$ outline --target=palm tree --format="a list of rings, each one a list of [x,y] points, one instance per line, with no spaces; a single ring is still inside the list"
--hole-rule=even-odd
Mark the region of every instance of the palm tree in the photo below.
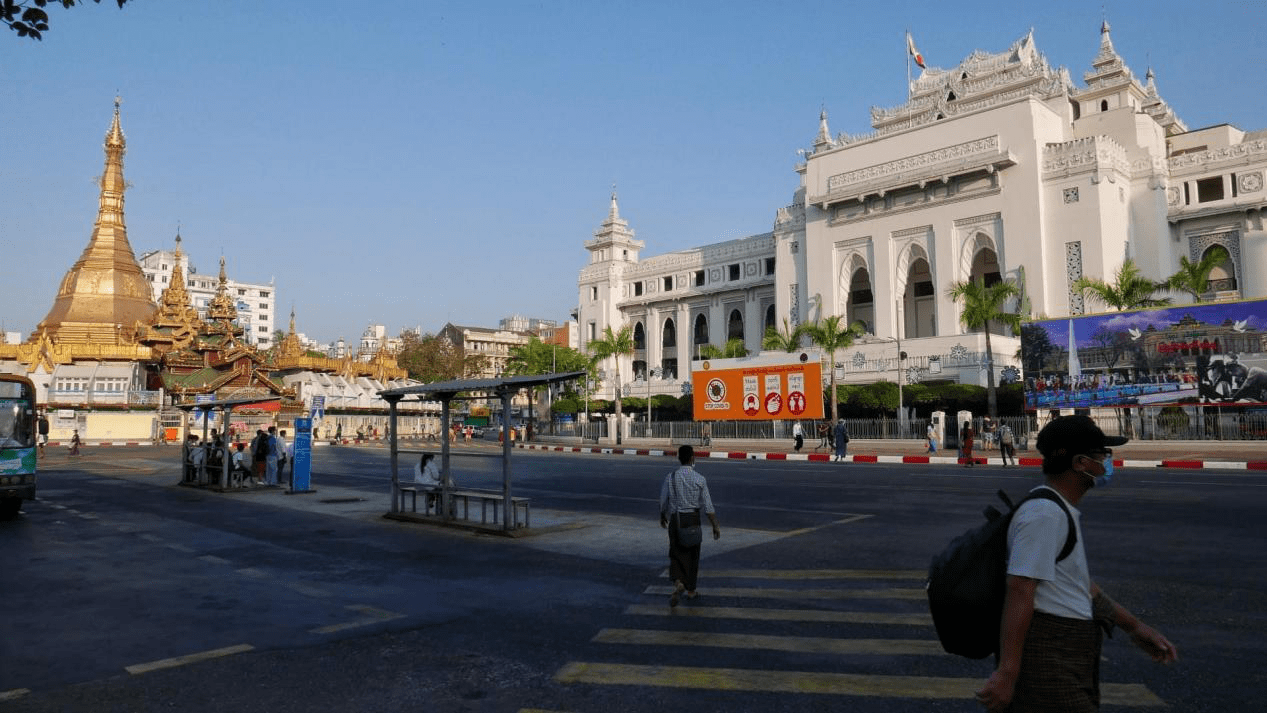
[[[738,338],[731,338],[720,348],[711,344],[702,345],[699,350],[699,357],[703,359],[711,359],[740,358],[748,355],[748,351],[742,339]]]
[[[800,347],[801,337],[804,332],[803,326],[799,325],[795,328],[791,327],[789,320],[784,317],[782,331],[771,325],[767,330],[762,341],[762,349],[777,350],[789,353],[797,351]]]
[[[828,352],[830,377],[830,421],[836,422],[837,385],[835,375],[835,358],[837,350],[850,347],[855,339],[866,333],[865,327],[861,321],[844,326],[839,315],[832,315],[820,321],[804,326],[804,332],[811,338],[812,342]]]
[[[1186,255],[1180,257],[1180,269],[1163,284],[1172,291],[1189,293],[1192,297],[1195,304],[1201,302],[1201,297],[1209,291],[1208,281],[1212,271],[1230,258],[1228,251],[1223,246],[1215,245],[1197,262],[1191,262]]]
[[[634,353],[634,344],[631,327],[627,325],[621,327],[615,332],[609,324],[604,329],[603,337],[590,342],[589,348],[599,360],[613,357],[614,369],[615,403],[616,421],[616,443],[621,443],[622,408],[621,404],[620,357]]]
[[[1171,304],[1171,298],[1155,298],[1156,293],[1166,290],[1166,286],[1145,277],[1132,259],[1127,258],[1116,272],[1113,283],[1107,283],[1100,279],[1084,276],[1073,283],[1072,288],[1085,299],[1092,298],[1119,311],[1151,307],[1165,306]]]
[[[990,418],[997,418],[997,393],[993,367],[990,322],[1001,322],[1018,335],[1021,329],[1020,315],[1004,310],[1007,301],[1020,296],[1020,290],[1013,280],[1003,280],[987,287],[982,282],[970,281],[953,283],[947,292],[947,296],[954,301],[963,303],[959,320],[970,330],[983,330],[985,335],[988,411]]]

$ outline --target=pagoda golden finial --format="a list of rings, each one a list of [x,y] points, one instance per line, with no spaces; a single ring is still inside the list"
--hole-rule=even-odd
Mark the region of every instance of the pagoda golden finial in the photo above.
[[[100,182],[98,214],[88,246],[61,281],[55,301],[49,313],[32,334],[32,342],[45,333],[57,343],[68,345],[134,345],[133,324],[148,323],[157,310],[150,285],[139,265],[127,239],[124,211],[124,194],[123,159],[126,143],[121,127],[119,107],[121,99],[116,98],[114,115],[105,139],[105,166]]]

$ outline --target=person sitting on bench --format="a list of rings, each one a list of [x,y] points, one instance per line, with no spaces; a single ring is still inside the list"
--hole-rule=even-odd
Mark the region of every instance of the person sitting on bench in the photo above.
[[[414,470],[415,474],[414,480],[426,494],[428,507],[437,501],[440,495],[441,483],[441,474],[438,467],[434,461],[434,453],[424,453]],[[447,480],[450,488],[456,487],[451,477]],[[437,512],[440,510],[437,505]]]

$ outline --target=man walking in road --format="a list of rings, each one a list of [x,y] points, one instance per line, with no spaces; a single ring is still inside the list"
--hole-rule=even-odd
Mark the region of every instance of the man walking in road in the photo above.
[[[701,523],[701,512],[707,516],[712,526],[713,540],[720,539],[720,529],[705,477],[694,470],[694,449],[689,445],[682,445],[678,451],[679,467],[669,474],[663,482],[660,495],[660,526],[668,529],[669,541],[670,577],[674,584],[674,590],[670,598],[670,606],[677,606],[683,591],[688,600],[696,600],[701,544],[697,538],[693,544],[681,541],[681,532],[693,527],[698,533]]]
[[[1170,641],[1109,598],[1090,578],[1076,505],[1099,478],[1112,473],[1112,446],[1124,444],[1127,438],[1106,436],[1088,416],[1078,415],[1055,418],[1037,436],[1037,446],[1042,455],[1046,487],[1056,492],[1068,509],[1049,499],[1029,499],[1017,509],[1008,529],[1006,597],[1002,614],[999,655],[995,671],[975,697],[988,711],[1095,713],[1100,706],[1099,671],[1102,635],[1101,628],[1121,627],[1138,647],[1160,664],[1177,661],[1177,651]],[[1073,526],[1075,543],[1067,558],[1058,558]]]

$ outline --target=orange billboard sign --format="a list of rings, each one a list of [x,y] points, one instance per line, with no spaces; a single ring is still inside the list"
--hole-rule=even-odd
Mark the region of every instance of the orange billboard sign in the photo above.
[[[692,371],[692,388],[694,395],[694,419],[699,420],[741,420],[820,419],[824,417],[824,410],[821,366],[818,359],[802,352],[799,361],[776,363],[767,358],[711,360],[702,362],[699,369]],[[789,358],[796,360],[797,356],[789,354]]]

